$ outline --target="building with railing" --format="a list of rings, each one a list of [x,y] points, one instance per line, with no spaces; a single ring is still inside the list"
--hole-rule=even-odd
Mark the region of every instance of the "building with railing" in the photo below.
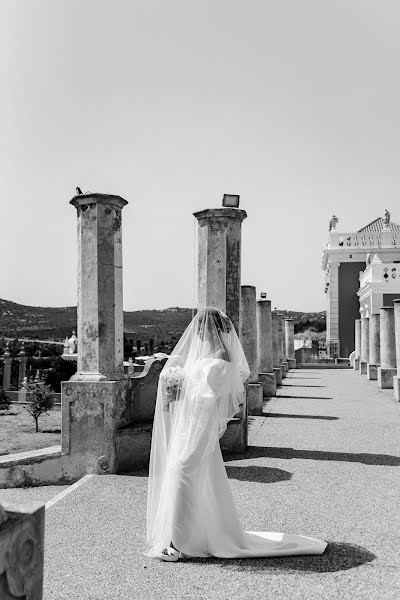
[[[377,219],[356,232],[343,232],[338,229],[336,217],[331,219],[328,243],[323,255],[322,267],[325,272],[325,291],[327,299],[327,351],[329,356],[348,357],[354,349],[354,321],[360,317],[360,298],[357,294],[360,287],[360,272],[364,272],[367,266],[377,253],[382,263],[396,264],[400,259],[400,226],[390,221],[390,214],[386,211],[385,217]]]
[[[384,306],[393,306],[393,300],[400,298],[400,260],[389,262],[383,262],[380,255],[376,254],[364,272],[360,273],[360,287],[357,293],[359,298],[361,315],[368,318],[372,314],[379,314],[380,308]]]

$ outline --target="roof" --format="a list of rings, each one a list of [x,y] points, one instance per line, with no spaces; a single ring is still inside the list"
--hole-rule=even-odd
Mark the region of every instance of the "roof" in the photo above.
[[[358,233],[381,232],[383,232],[382,231],[384,227],[384,219],[381,217],[376,219],[358,231]],[[400,231],[400,226],[394,222],[390,222],[390,230],[394,232],[399,231]]]

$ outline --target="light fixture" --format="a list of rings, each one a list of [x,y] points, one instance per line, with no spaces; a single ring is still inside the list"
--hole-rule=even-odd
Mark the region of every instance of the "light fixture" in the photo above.
[[[225,207],[237,208],[239,207],[240,195],[226,194],[225,193],[223,197],[222,206]]]
[[[261,299],[266,299],[267,295],[267,293],[265,292],[261,292],[260,295]]]

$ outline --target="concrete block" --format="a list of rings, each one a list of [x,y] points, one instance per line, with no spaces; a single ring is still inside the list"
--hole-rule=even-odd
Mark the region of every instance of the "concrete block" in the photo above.
[[[247,384],[247,395],[248,415],[262,415],[263,405],[263,389],[262,385],[257,383],[258,384]]]
[[[378,365],[374,364],[369,364],[368,362],[367,369],[367,376],[368,380],[377,380],[378,378]]]
[[[397,368],[386,368],[378,367],[378,384],[381,389],[393,389],[393,377],[397,375]]]
[[[361,375],[366,375],[367,373],[367,367],[368,363],[366,361],[362,361],[361,359],[360,363],[360,367],[359,372]]]
[[[280,367],[281,371],[282,379],[286,378],[286,372],[285,365],[282,363]]]
[[[358,357],[357,356],[354,360],[354,362],[353,369],[357,371],[359,371],[360,367],[360,358]]]
[[[282,387],[282,375],[280,367],[274,367],[273,370],[275,376],[276,384],[277,387]]]
[[[393,378],[393,383],[394,397],[397,402],[399,402],[400,400],[400,376],[399,378],[396,374]]]
[[[287,374],[289,370],[289,364],[287,360],[283,363],[285,369],[285,373]]]
[[[244,453],[248,446],[248,420],[247,405],[243,404],[240,408],[240,412],[228,423],[227,429],[220,440],[220,444],[221,450],[224,456]]]
[[[269,398],[276,395],[276,381],[274,373],[259,373],[259,383],[262,385],[264,398]]]
[[[296,368],[296,359],[294,358],[288,358],[288,363],[290,371],[291,370]]]

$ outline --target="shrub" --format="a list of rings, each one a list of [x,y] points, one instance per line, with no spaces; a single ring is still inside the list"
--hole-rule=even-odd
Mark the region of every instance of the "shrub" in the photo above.
[[[6,394],[3,388],[1,386],[0,391],[0,410],[9,410],[9,409],[11,402],[9,398]]]
[[[38,420],[41,415],[50,411],[54,405],[54,394],[49,385],[34,383],[32,384],[28,384],[27,391],[30,395],[29,403],[27,407],[28,413],[34,418],[37,432],[39,431],[38,424]]]

